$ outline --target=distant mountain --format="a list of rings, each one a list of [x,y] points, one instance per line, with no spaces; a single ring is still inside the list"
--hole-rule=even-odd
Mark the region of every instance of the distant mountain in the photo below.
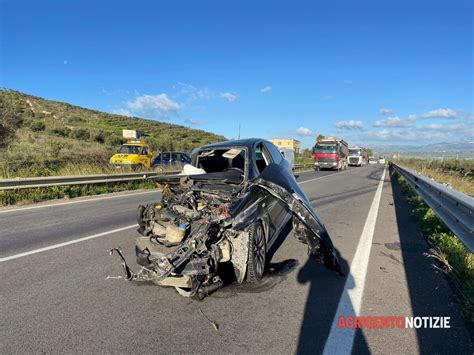
[[[6,89],[0,89],[0,169],[8,163],[10,169],[14,166],[26,166],[39,165],[56,168],[62,164],[73,162],[99,165],[108,163],[109,158],[117,149],[122,142],[122,129],[134,129],[143,131],[149,135],[146,139],[154,152],[170,149],[174,150],[189,151],[196,147],[215,142],[225,140],[225,137],[204,131],[158,121],[118,115],[88,109],[61,102],[49,100]]]
[[[399,153],[407,155],[418,155],[438,157],[445,156],[455,157],[458,156],[464,158],[474,158],[474,142],[442,142],[440,143],[435,143],[424,145],[376,145],[371,147],[375,152],[392,153]]]

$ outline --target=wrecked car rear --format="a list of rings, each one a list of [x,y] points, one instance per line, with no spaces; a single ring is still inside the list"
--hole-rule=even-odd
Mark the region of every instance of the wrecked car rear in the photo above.
[[[136,238],[136,249],[137,261],[141,268],[137,273],[132,273],[118,248],[128,279],[138,281],[151,281],[158,285],[175,287],[182,296],[202,298],[223,286],[223,272],[232,272],[236,282],[258,282],[262,277],[266,262],[266,253],[280,226],[286,225],[294,215],[295,234],[308,245],[312,255],[329,267],[337,270],[338,262],[329,236],[287,167],[272,161],[269,154],[265,161],[255,164],[256,157],[254,150],[257,141],[244,144],[234,144],[203,147],[193,153],[193,166],[187,166],[184,170],[191,174],[154,178],[155,182],[163,190],[160,202],[139,207],[138,220],[140,237]],[[261,167],[261,172],[255,168],[259,163],[267,165]]]

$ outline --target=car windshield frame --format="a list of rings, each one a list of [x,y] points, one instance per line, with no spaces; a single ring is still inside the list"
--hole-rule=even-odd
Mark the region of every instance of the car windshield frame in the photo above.
[[[208,152],[217,150],[219,151],[223,150],[227,151],[233,149],[240,149],[245,151],[245,157],[244,174],[242,181],[239,185],[241,185],[247,182],[248,181],[250,162],[249,150],[248,147],[244,146],[225,146],[221,147],[217,147],[215,148],[211,147],[198,150],[196,154],[196,159],[195,164],[190,164],[196,167],[200,166],[199,165],[199,157],[203,152],[210,151]]]
[[[144,147],[139,145],[123,145],[119,148],[118,153],[121,154],[134,154],[141,155],[141,153]],[[131,151],[132,148],[137,148],[138,150],[138,152]],[[125,152],[125,148],[127,148],[126,150]]]

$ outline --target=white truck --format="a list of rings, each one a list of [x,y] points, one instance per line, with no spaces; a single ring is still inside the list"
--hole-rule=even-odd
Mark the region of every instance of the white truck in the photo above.
[[[364,166],[368,164],[368,157],[367,150],[366,148],[355,146],[357,147],[353,147],[349,148],[348,163],[351,166]]]

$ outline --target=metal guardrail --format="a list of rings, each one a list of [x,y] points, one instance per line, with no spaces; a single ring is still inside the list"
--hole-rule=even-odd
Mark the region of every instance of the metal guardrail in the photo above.
[[[309,163],[311,164],[295,164],[294,167],[295,170],[302,169],[310,168],[309,169],[315,168],[314,167],[314,163]]]
[[[133,173],[111,174],[90,175],[80,176],[60,176],[44,177],[26,178],[0,179],[0,191],[5,190],[10,190],[31,188],[44,187],[60,186],[93,184],[115,182],[130,181],[143,180],[152,177],[176,174],[182,170],[170,171],[156,172],[141,172]],[[295,164],[295,170],[298,169],[312,168],[313,164]]]
[[[465,194],[461,193],[428,178],[415,171],[402,167],[392,163],[393,168],[402,175],[405,179],[422,198],[425,202],[447,226],[466,246],[472,253],[474,249],[474,237],[473,233],[474,225],[474,198]]]
[[[0,190],[10,190],[31,188],[56,186],[77,185],[93,184],[115,182],[119,182],[143,180],[151,177],[176,174],[181,171],[166,171],[164,172],[139,172],[133,173],[111,174],[90,175],[82,176],[60,176],[46,177],[26,178],[4,179],[0,179]]]

